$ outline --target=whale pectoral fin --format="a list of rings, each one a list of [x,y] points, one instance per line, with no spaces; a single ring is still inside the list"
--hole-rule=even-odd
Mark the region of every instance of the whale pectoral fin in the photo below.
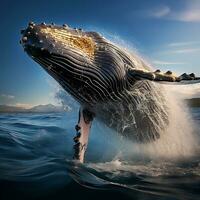
[[[75,137],[74,138],[75,145],[74,146],[74,159],[79,160],[82,164],[84,161],[84,155],[87,148],[88,141],[90,129],[92,124],[92,121],[94,117],[94,113],[90,112],[88,109],[84,108],[80,108],[79,113],[79,118],[78,123],[75,127],[77,133]]]
[[[161,82],[165,83],[166,82],[171,82],[178,83],[176,82],[183,84],[187,84],[200,83],[200,77],[196,77],[194,73],[188,74],[185,73],[180,76],[178,76],[174,75],[171,71],[167,71],[166,73],[161,73],[161,71],[159,70],[154,71],[156,72],[151,72],[146,70],[136,69],[129,69],[128,71],[128,75],[132,77],[137,80],[148,80]]]

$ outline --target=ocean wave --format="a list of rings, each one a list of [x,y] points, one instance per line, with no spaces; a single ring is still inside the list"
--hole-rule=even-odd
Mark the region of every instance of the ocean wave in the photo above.
[[[49,119],[49,115],[35,116],[28,114],[21,117],[13,116],[13,122],[11,122],[11,115],[7,121],[7,116],[3,118],[3,123],[0,124],[0,180],[9,181],[34,183],[38,185],[45,183],[44,188],[60,187],[69,183],[72,179],[84,187],[101,190],[115,190],[130,194],[137,192],[144,194],[174,198],[183,196],[187,199],[198,199],[199,195],[197,187],[200,183],[200,166],[199,153],[194,157],[189,158],[183,161],[178,161],[155,159],[147,159],[143,156],[132,154],[124,157],[124,153],[119,151],[120,148],[116,138],[116,146],[114,146],[115,139],[112,137],[112,142],[104,138],[108,133],[102,134],[108,130],[98,127],[102,125],[94,125],[95,135],[91,135],[91,139],[86,157],[87,163],[81,164],[73,160],[73,143],[72,139],[75,132],[73,128],[74,124],[71,124],[72,128],[65,128],[58,124],[52,125],[51,119],[54,119],[52,115]],[[60,120],[65,122],[65,115],[62,115]],[[40,119],[36,124],[35,118]],[[101,153],[104,148],[104,154]]]

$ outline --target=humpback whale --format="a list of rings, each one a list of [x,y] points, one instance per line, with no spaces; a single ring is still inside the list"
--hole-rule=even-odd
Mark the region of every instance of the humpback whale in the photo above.
[[[188,74],[185,73],[178,77],[170,71],[163,73],[159,70],[154,71],[138,57],[117,46],[96,32],[86,32],[81,29],[71,28],[67,25],[59,26],[52,24],[44,24],[46,23],[37,24],[30,22],[25,30],[21,30],[22,37],[20,41],[26,53],[49,73],[80,105],[79,117],[77,125],[75,126],[76,134],[74,138],[74,159],[83,162],[85,152],[87,147],[89,134],[93,119],[96,118],[111,128],[115,129],[117,133],[130,140],[146,143],[154,141],[160,138],[169,124],[169,109],[161,85],[154,82],[164,83],[168,82],[175,83],[188,83],[199,82],[200,78],[196,77],[194,73]]]

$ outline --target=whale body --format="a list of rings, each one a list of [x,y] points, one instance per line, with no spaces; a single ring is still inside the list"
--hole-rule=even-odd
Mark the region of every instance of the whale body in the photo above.
[[[138,56],[131,54],[124,49],[112,43],[96,32],[86,32],[79,29],[75,29],[71,28],[66,25],[61,26],[57,26],[53,24],[46,25],[45,23],[37,24],[30,22],[27,29],[21,31],[22,35],[21,43],[29,56],[43,67],[73,98],[80,103],[79,119],[76,128],[77,133],[74,139],[75,143],[74,150],[74,158],[83,162],[84,158],[84,154],[87,147],[89,132],[92,122],[94,118],[101,121],[129,140],[140,142],[150,142],[159,139],[169,125],[169,110],[161,84],[154,83],[155,81],[168,82],[179,82],[185,80],[197,80],[194,74],[187,74],[177,77],[169,71],[163,74],[158,70],[152,73],[149,66],[144,63]]]

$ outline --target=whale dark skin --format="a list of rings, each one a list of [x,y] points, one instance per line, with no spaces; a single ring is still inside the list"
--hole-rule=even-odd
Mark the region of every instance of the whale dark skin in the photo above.
[[[185,73],[180,76],[176,76],[170,70],[163,74],[159,69],[153,72],[142,60],[107,40],[99,34],[95,32],[86,32],[79,29],[74,29],[67,26],[68,25],[59,26],[52,24],[46,25],[45,23],[37,24],[30,22],[27,29],[21,31],[22,37],[20,41],[26,53],[35,61],[45,69],[74,99],[80,103],[80,107],[78,124],[75,127],[77,133],[74,139],[74,159],[84,162],[84,155],[87,147],[89,134],[93,119],[96,118],[129,140],[145,143],[154,141],[161,138],[169,124],[169,110],[161,85],[154,82],[167,83],[195,83],[200,81],[194,74],[187,74]]]

